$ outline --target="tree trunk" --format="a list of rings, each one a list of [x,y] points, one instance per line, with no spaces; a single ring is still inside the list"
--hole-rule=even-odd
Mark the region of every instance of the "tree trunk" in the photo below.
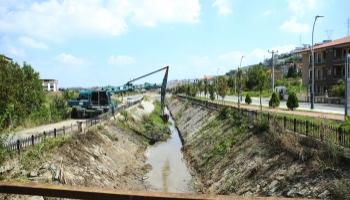
[[[260,95],[260,109],[262,112],[262,100],[261,99],[262,91],[260,89],[259,95],[260,93],[259,97]]]

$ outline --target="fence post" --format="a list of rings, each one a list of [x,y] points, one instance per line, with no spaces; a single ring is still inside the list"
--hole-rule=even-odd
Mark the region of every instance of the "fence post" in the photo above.
[[[65,126],[63,126],[63,133],[65,136]]]
[[[306,120],[306,134],[308,137],[309,129],[309,121]]]
[[[287,121],[286,116],[284,116],[283,119],[283,124],[285,130],[286,128],[286,119]]]
[[[296,122],[297,122],[295,117],[294,120],[294,134],[296,131]]]
[[[43,135],[44,133],[44,139],[46,139],[46,132],[44,130]]]
[[[19,155],[20,153],[20,141],[21,140],[17,139],[17,149]]]
[[[55,139],[57,135],[57,131],[55,127],[54,129],[54,135]]]
[[[270,113],[267,113],[267,117],[269,123],[270,121]]]
[[[338,142],[341,146],[342,142],[342,138],[343,132],[341,131],[343,131],[341,127],[339,127],[338,130]]]
[[[34,135],[32,135],[31,138],[32,146],[34,146]]]

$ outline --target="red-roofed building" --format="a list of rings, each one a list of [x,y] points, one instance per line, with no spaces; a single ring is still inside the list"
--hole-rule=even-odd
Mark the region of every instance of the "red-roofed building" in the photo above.
[[[325,92],[329,90],[339,79],[344,79],[345,69],[346,56],[350,53],[350,36],[342,38],[332,41],[325,42],[314,46],[315,77],[315,95],[320,96],[325,95]],[[302,55],[302,60],[303,64],[302,73],[302,79],[303,85],[309,86],[309,92],[311,87],[311,72],[312,68],[311,63],[311,52],[310,48],[299,51]]]

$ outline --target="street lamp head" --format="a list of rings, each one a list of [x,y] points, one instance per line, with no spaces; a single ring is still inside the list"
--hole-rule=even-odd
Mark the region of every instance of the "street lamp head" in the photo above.
[[[321,18],[325,16],[318,15],[314,17],[317,18]]]

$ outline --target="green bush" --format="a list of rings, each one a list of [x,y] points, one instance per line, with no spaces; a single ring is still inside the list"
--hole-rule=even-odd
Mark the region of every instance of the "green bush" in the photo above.
[[[276,92],[273,92],[271,97],[269,101],[269,107],[270,107],[274,108],[279,106],[280,105],[280,101],[278,95],[277,96]]]
[[[229,108],[225,107],[221,109],[219,113],[219,118],[223,120],[228,118],[230,114]]]
[[[345,95],[345,85],[344,81],[340,79],[340,80],[337,81],[337,84],[334,85],[330,88],[329,95],[333,97],[344,97]]]
[[[298,100],[298,99],[295,93],[293,92],[289,94],[287,102],[287,106],[290,110],[294,110],[295,108],[299,107]]]
[[[341,125],[342,129],[343,127],[347,133],[350,132],[350,117],[348,116],[346,116],[344,121]]]
[[[250,104],[252,103],[252,100],[249,94],[247,94],[245,98],[245,103],[249,105]]]

